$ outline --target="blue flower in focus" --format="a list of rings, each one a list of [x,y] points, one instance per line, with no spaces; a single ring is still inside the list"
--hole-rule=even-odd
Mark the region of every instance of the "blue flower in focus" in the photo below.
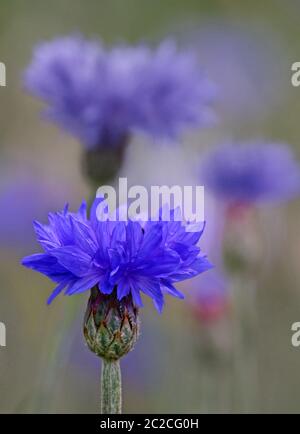
[[[49,225],[43,225],[37,222],[34,223],[38,241],[44,249],[44,253],[31,255],[23,259],[22,264],[45,275],[55,282],[57,286],[50,297],[48,303],[64,290],[67,295],[77,294],[97,286],[101,294],[109,294],[116,293],[118,300],[131,295],[134,305],[142,307],[141,292],[152,298],[157,309],[161,312],[164,302],[164,292],[176,297],[183,298],[182,294],[175,288],[174,283],[196,276],[212,267],[197,245],[203,231],[192,232],[179,221],[149,221],[141,223],[137,221],[98,221],[96,214],[97,207],[102,200],[97,198],[92,206],[90,218],[86,216],[86,206],[84,202],[77,213],[70,213],[67,207],[61,212],[49,214]]]
[[[207,124],[211,115],[209,107],[214,94],[212,87],[198,67],[195,58],[189,53],[178,53],[174,44],[167,42],[162,43],[156,51],[144,46],[131,47],[121,46],[107,51],[99,41],[88,41],[79,36],[57,38],[52,41],[39,44],[34,51],[32,62],[25,72],[24,80],[25,86],[31,93],[47,103],[46,116],[81,140],[87,148],[110,146],[120,146],[131,132],[138,130],[153,135],[173,138],[186,127]]]
[[[239,146],[229,145],[225,145],[213,150],[207,154],[202,163],[200,173],[200,177],[205,187],[218,197],[230,203],[259,203],[267,201],[274,202],[287,200],[299,195],[300,189],[300,168],[298,163],[295,159],[291,150],[287,145],[277,144],[255,143],[248,143]]]

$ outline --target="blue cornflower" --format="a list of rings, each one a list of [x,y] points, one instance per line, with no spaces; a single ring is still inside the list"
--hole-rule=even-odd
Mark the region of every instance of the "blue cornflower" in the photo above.
[[[34,51],[32,62],[25,72],[24,80],[25,86],[31,93],[40,98],[48,105],[46,112],[47,117],[80,139],[87,148],[114,146],[121,146],[127,138],[129,134],[136,130],[153,135],[173,138],[187,126],[205,124],[210,116],[209,107],[214,94],[212,87],[198,67],[195,59],[191,53],[178,53],[174,44],[165,41],[155,51],[141,45],[136,47],[121,46],[108,50],[98,41],[88,41],[79,36],[70,36],[39,44]]]
[[[224,145],[211,151],[207,154],[202,162],[200,173],[201,180],[206,188],[218,197],[231,204],[240,203],[252,204],[251,203],[275,202],[287,200],[299,195],[300,191],[300,168],[298,163],[295,159],[291,150],[287,145],[252,142],[238,146],[230,145]]]
[[[216,120],[211,105],[215,98],[216,90],[214,86],[198,66],[196,56],[190,51],[178,52],[176,45],[173,41],[168,40],[161,43],[157,50],[144,49],[146,56],[142,71],[142,79],[138,83],[138,108],[135,126],[138,129],[159,137],[175,138],[187,127],[207,126]]]
[[[38,271],[58,284],[49,299],[48,304],[63,290],[67,295],[77,294],[96,287],[102,296],[113,295],[119,301],[130,298],[136,307],[142,306],[141,292],[152,298],[157,309],[161,312],[164,302],[164,292],[183,299],[182,294],[175,288],[174,283],[193,277],[212,267],[197,245],[204,229],[193,232],[179,221],[153,221],[141,222],[130,220],[126,221],[99,221],[96,215],[96,211],[101,199],[96,199],[92,205],[90,218],[87,218],[86,206],[84,202],[77,213],[70,213],[67,207],[61,212],[49,214],[49,225],[45,226],[35,221],[34,225],[38,240],[45,252],[40,254],[34,254],[23,259],[23,265]]]

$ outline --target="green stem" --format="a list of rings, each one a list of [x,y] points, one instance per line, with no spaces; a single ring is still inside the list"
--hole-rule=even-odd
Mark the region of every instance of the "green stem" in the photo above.
[[[101,414],[120,414],[122,410],[122,399],[121,376],[120,364],[119,360],[117,361],[102,359],[101,387]]]

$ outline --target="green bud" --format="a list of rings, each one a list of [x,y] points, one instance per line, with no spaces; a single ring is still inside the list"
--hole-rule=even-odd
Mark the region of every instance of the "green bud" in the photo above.
[[[98,288],[92,288],[84,320],[84,335],[87,343],[90,349],[99,356],[107,360],[117,360],[132,350],[139,335],[139,321],[138,310],[133,304],[131,297],[126,297],[120,301],[116,298],[116,291],[110,295],[101,294]]]

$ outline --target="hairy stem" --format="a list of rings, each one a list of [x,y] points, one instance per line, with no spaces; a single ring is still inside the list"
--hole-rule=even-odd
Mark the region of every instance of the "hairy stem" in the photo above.
[[[120,414],[122,410],[122,399],[121,376],[120,364],[119,360],[117,361],[102,359],[101,387],[101,414]]]

